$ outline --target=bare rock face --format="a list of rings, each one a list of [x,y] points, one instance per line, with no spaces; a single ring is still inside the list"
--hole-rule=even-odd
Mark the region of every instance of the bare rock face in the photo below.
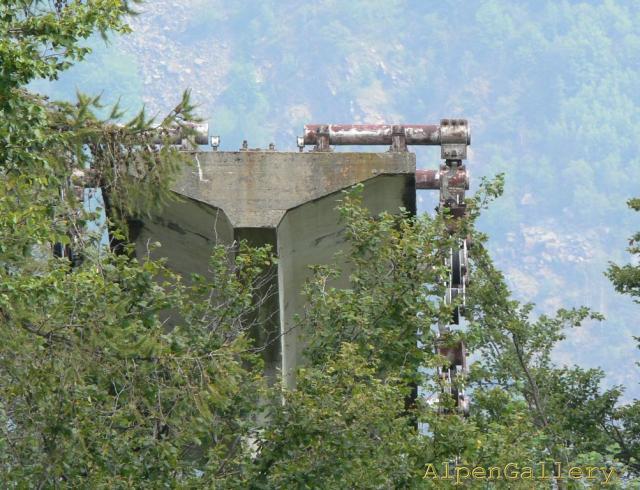
[[[182,2],[172,2],[161,0],[142,5],[139,15],[131,19],[132,33],[118,40],[120,49],[135,56],[137,60],[143,85],[142,99],[152,112],[164,113],[171,109],[184,89],[191,89],[194,102],[198,104],[202,115],[207,118],[212,114],[216,97],[225,89],[225,78],[230,65],[229,61],[230,51],[228,44],[216,37],[215,29],[198,39],[190,35],[194,18],[203,7],[203,2],[196,0],[186,0]],[[221,8],[213,2],[207,2],[212,9]]]

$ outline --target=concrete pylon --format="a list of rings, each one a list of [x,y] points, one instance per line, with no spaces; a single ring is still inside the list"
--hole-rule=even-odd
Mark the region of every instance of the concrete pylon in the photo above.
[[[265,374],[274,381],[281,374],[286,387],[295,387],[295,369],[303,360],[304,337],[295,324],[295,315],[303,313],[304,299],[301,293],[305,280],[310,276],[309,265],[336,264],[335,254],[346,246],[336,206],[342,191],[358,183],[364,183],[363,203],[374,215],[383,211],[398,212],[401,206],[415,214],[415,154],[407,152],[364,153],[246,151],[230,152],[195,152],[193,167],[186,170],[172,189],[184,199],[170,205],[159,214],[139,224],[135,231],[136,251],[141,256],[146,255],[149,241],[160,241],[163,245],[153,253],[167,258],[169,267],[187,276],[205,271],[213,245],[245,239],[254,245],[271,244],[279,257],[272,285],[277,292],[262,308],[260,325],[251,332],[258,346],[264,346]],[[337,265],[342,267],[348,277],[348,266],[339,259]],[[338,286],[348,286],[343,278]]]

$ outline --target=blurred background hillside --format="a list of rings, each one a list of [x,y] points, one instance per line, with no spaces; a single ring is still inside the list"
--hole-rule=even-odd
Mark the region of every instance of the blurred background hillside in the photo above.
[[[33,88],[57,98],[73,98],[76,88],[89,93],[103,93],[105,102],[114,102],[119,95],[132,114],[143,104],[160,115],[175,105],[183,89],[190,88],[203,116],[210,121],[211,133],[222,135],[222,149],[236,150],[246,138],[252,148],[274,142],[278,149],[292,149],[304,123],[435,123],[444,117],[466,117],[472,128],[472,151],[468,163],[473,181],[505,171],[507,180],[505,195],[485,214],[480,227],[489,235],[494,259],[507,276],[519,300],[536,302],[538,312],[550,312],[561,306],[588,305],[606,315],[607,321],[570,332],[564,347],[556,353],[559,362],[604,368],[609,383],[627,385],[627,399],[640,397],[638,353],[631,335],[640,335],[639,306],[615,293],[603,273],[609,260],[628,262],[627,237],[640,226],[639,218],[626,208],[625,200],[640,195],[640,159],[636,151],[640,129],[640,1],[490,1],[328,0],[312,3],[299,0],[224,1],[220,0],[153,0],[139,8],[141,14],[132,20],[134,33],[106,45],[99,39],[92,40],[94,55],[53,84],[38,82]],[[417,150],[420,167],[437,168],[439,154],[435,149]],[[435,193],[421,193],[420,210],[433,211]]]

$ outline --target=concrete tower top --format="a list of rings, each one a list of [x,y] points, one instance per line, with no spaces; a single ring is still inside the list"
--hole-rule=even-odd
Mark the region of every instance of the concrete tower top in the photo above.
[[[416,174],[416,155],[408,152],[396,153],[307,152],[239,151],[235,152],[203,152],[195,154],[195,166],[183,174],[173,188],[178,194],[223,210],[234,228],[276,228],[287,211],[309,202],[339,191],[361,182],[383,175]]]

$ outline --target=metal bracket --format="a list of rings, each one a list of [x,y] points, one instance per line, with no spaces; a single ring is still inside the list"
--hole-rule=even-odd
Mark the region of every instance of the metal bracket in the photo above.
[[[467,147],[470,143],[470,133],[467,121],[463,119],[442,119],[440,125],[440,134],[441,158],[448,160],[452,159],[459,160],[467,159]]]
[[[408,151],[407,147],[406,138],[405,128],[400,125],[392,125],[391,139],[392,141],[389,150],[391,152],[404,152]]]
[[[321,125],[316,132],[316,143],[313,151],[320,152],[328,152],[332,151],[330,144],[330,129],[328,125]]]

